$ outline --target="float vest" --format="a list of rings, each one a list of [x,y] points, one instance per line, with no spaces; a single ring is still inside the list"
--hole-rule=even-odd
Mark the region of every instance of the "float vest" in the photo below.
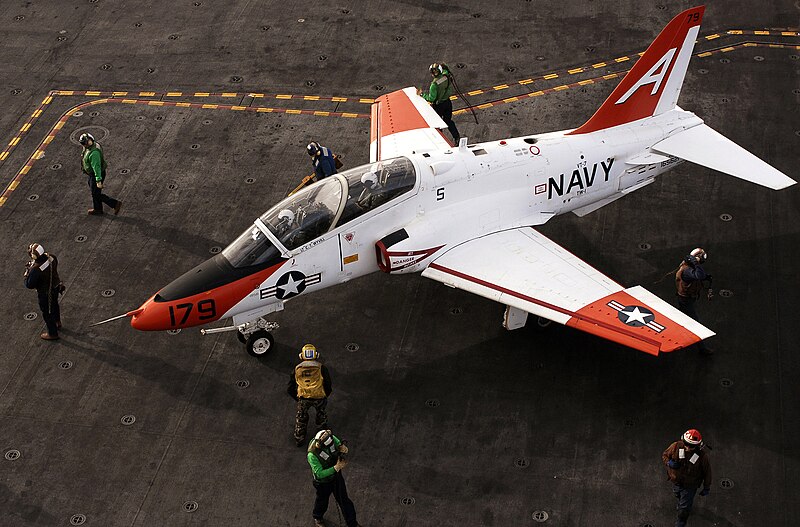
[[[316,361],[307,360],[302,362],[295,367],[295,377],[298,387],[298,397],[306,399],[324,399],[326,396],[323,385],[322,368],[322,364]]]
[[[683,262],[676,273],[676,283],[677,293],[679,296],[691,298],[698,298],[701,292],[703,286],[702,281],[698,280],[687,282],[682,279],[682,276],[685,269],[689,268],[689,264]]]
[[[319,461],[323,470],[333,467],[337,462],[339,457],[339,453],[336,441],[332,441],[328,448],[318,444],[320,442],[313,440],[309,443],[308,452],[314,455]],[[332,480],[333,476],[319,480],[323,482]]]
[[[439,104],[449,99],[451,95],[451,84],[447,74],[443,74],[436,78],[432,81],[437,85],[437,97],[433,104]]]

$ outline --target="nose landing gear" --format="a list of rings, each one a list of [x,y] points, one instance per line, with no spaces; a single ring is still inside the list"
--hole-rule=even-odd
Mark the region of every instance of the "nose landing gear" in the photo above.
[[[261,357],[267,354],[274,346],[274,338],[271,332],[280,327],[277,323],[268,321],[263,318],[259,318],[236,326],[230,326],[219,328],[201,329],[202,335],[232,331],[236,331],[238,340],[244,344],[248,354],[255,357]]]

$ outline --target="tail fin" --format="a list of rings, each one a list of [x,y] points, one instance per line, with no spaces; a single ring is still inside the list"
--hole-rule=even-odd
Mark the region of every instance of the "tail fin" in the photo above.
[[[589,120],[570,134],[589,133],[660,114],[673,109],[676,105],[699,30],[705,6],[699,6],[687,10],[676,16],[662,31],[607,99]]]

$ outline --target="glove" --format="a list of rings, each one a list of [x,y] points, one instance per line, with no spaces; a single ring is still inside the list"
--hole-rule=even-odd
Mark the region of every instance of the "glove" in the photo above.
[[[340,459],[339,459],[334,466],[335,471],[338,472],[342,470],[347,465],[347,461]]]
[[[98,181],[97,180],[96,185],[98,189],[102,189],[103,187],[103,183],[102,181]]]
[[[681,467],[681,462],[677,460],[670,459],[667,464],[669,468],[673,469],[677,469]]]
[[[700,496],[705,496],[709,495],[710,491],[710,489],[709,487],[705,487],[699,492]]]
[[[338,447],[339,452],[343,454],[347,454],[349,450],[347,446],[343,444],[340,444],[339,449]]]

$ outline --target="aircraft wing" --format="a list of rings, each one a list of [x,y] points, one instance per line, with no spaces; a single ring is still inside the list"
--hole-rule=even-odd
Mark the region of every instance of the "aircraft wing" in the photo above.
[[[715,334],[711,331],[640,286],[624,288],[532,228],[526,227],[483,236],[454,247],[432,262],[422,275],[456,288],[462,289],[548,319],[654,355],[683,348]]]
[[[371,107],[371,126],[370,161],[373,162],[403,155],[413,152],[419,153],[447,148],[451,146],[438,129],[448,127],[423,97],[417,95],[415,88],[409,87],[378,97]]]

